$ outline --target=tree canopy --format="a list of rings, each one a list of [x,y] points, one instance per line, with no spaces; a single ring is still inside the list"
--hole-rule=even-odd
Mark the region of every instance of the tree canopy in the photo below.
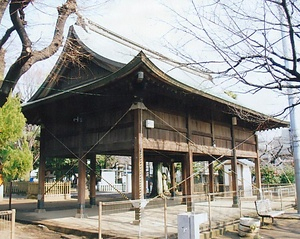
[[[10,181],[25,176],[29,171],[32,167],[32,155],[31,151],[28,146],[28,143],[25,138],[24,131],[26,120],[24,116],[21,111],[21,105],[20,101],[17,97],[13,97],[10,93],[6,103],[0,109],[0,162],[2,169],[2,174],[5,181]]]
[[[7,101],[4,105],[4,106],[0,108],[0,132],[1,130],[0,137],[0,149],[4,148],[9,144],[16,142],[22,135],[26,120],[24,116],[21,111],[21,105],[19,99],[10,95]]]

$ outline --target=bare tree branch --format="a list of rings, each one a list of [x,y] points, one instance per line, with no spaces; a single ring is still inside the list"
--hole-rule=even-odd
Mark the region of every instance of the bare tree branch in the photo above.
[[[0,22],[1,24],[4,13],[7,8],[9,1],[10,0],[0,0]]]
[[[2,85],[0,91],[0,106],[4,104],[9,93],[15,86],[17,82],[23,74],[29,70],[33,64],[37,62],[48,58],[57,52],[63,41],[63,34],[66,21],[71,14],[76,13],[77,5],[76,0],[68,0],[61,6],[57,8],[58,12],[58,17],[55,28],[52,41],[48,46],[43,49],[39,51],[32,51],[31,46],[31,42],[28,36],[24,27],[24,16],[20,16],[20,10],[23,10],[28,4],[31,0],[22,1],[18,0],[12,0],[10,4],[10,9],[11,19],[16,30],[22,42],[22,50],[20,55],[16,61],[12,64],[5,77]]]
[[[188,14],[183,14],[171,9],[176,16],[178,20],[174,28],[175,33],[183,33],[180,39],[180,46],[174,44],[171,50],[181,57],[184,61],[199,65],[199,68],[205,69],[209,73],[214,76],[214,81],[217,86],[219,78],[223,83],[227,79],[242,83],[250,87],[246,92],[256,92],[262,89],[266,89],[283,91],[285,89],[300,89],[300,72],[298,69],[300,55],[299,51],[300,47],[300,2],[291,0],[272,0],[256,1],[252,3],[244,0],[237,1],[231,0],[208,0],[206,3],[190,0],[189,10]],[[199,50],[203,49],[207,52],[212,52],[204,57],[199,52],[198,56],[194,54],[196,42],[200,46]],[[282,46],[282,41],[286,41],[287,52],[285,52]],[[194,46],[189,49],[189,45]]]
[[[7,30],[3,37],[2,38],[1,40],[0,38],[0,50],[9,38],[12,32],[16,29],[15,26],[10,27],[12,28],[7,29]]]

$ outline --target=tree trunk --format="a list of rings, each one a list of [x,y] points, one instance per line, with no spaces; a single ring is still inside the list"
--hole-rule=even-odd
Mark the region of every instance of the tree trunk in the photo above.
[[[11,210],[12,206],[11,207],[12,193],[12,181],[10,181],[9,186],[10,184],[9,195],[9,210]]]
[[[4,79],[5,60],[4,62],[5,59],[4,56],[5,58],[5,51],[4,49],[0,49],[0,86],[1,88],[3,77]]]
[[[0,0],[0,24],[2,21],[2,19],[5,11],[8,5],[8,0]]]

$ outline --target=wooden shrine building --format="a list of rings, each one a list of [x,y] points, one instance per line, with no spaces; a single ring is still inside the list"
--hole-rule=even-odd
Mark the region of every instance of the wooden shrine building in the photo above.
[[[152,59],[141,51],[131,50],[131,56],[121,50],[124,46],[117,49],[119,43],[115,42],[103,45],[108,39],[99,35],[91,40],[101,48],[98,54],[83,42],[75,29],[71,26],[66,44],[53,70],[35,94],[22,109],[29,123],[41,125],[41,135],[38,209],[44,209],[45,161],[54,158],[77,158],[79,167],[77,215],[82,216],[85,208],[86,160],[91,159],[91,168],[95,169],[96,154],[132,156],[132,199],[143,199],[145,194],[145,162],[163,162],[171,165],[171,175],[174,162],[182,162],[182,178],[189,178],[183,184],[183,195],[193,195],[193,161],[210,161],[209,171],[211,176],[209,190],[213,193],[213,167],[211,162],[231,159],[232,171],[235,171],[238,158],[248,158],[255,162],[256,175],[260,175],[256,131],[288,126],[285,122],[267,116],[237,104],[234,100],[224,94],[221,96],[212,92],[211,82],[203,77],[173,66],[166,70],[166,62],[158,63],[157,59]],[[90,177],[90,202],[95,205],[95,174],[92,169]],[[121,63],[109,57],[119,53],[131,59]],[[237,176],[232,173],[233,190],[237,191]],[[257,176],[256,186],[260,188],[260,177]],[[233,199],[233,205],[237,203],[237,194]]]

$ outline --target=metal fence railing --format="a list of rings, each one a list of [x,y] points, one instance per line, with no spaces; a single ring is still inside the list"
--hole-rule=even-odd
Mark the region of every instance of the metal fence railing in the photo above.
[[[0,212],[0,230],[1,238],[14,239],[15,225],[15,217],[16,213],[15,209],[11,209],[13,210],[1,211]]]
[[[201,222],[196,231],[201,234],[209,233],[213,230],[223,228],[227,225],[238,223],[241,217],[258,217],[255,207],[255,201],[259,198],[265,198],[269,197],[274,210],[278,209],[283,210],[293,206],[295,202],[295,189],[293,184],[289,186],[278,186],[260,190],[253,190],[253,196],[244,197],[242,191],[237,192],[238,198],[238,206],[234,206],[233,199],[234,192],[227,192],[206,194],[204,193],[186,197],[184,196],[168,197],[151,199],[151,198],[138,201],[101,202],[99,205],[99,231],[103,238],[113,238],[117,235],[121,235],[125,238],[177,238],[178,233],[183,226],[179,224],[179,216],[196,215]]]

